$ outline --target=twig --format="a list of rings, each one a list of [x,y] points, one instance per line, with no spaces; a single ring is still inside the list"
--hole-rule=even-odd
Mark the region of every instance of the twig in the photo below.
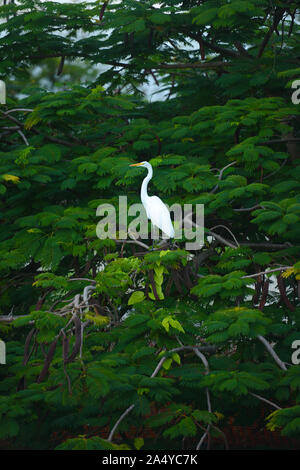
[[[209,432],[208,426],[209,426],[208,424],[207,429],[201,438],[197,445],[196,450],[200,450],[201,447],[206,437],[207,435],[208,437],[208,430]]]
[[[259,49],[257,57],[261,58],[265,48],[267,45],[274,31],[277,27],[282,18],[282,17],[284,13],[284,9],[280,8],[276,8],[274,13],[273,22],[272,26],[270,27],[263,40]]]
[[[268,341],[261,335],[257,335],[257,337],[264,345],[275,361],[279,366],[281,369],[286,370],[288,370],[287,369],[284,363],[278,356]]]
[[[229,241],[221,236],[210,230],[207,230],[208,235],[210,235],[212,236],[219,241],[227,246],[228,246],[235,249],[238,247]],[[186,221],[186,220],[193,226],[197,228],[199,228],[198,224],[197,224],[190,219],[190,218],[192,215],[193,214],[189,214],[184,217],[184,221]]]
[[[240,242],[241,247],[242,246],[246,246],[256,248],[261,248],[280,249],[285,249],[291,247],[293,247],[293,245],[288,242],[287,242],[283,244],[265,243],[258,243],[244,242]]]
[[[199,357],[203,364],[205,368],[205,375],[209,375],[209,365],[207,360],[204,354],[199,351],[198,348],[194,348],[193,350],[197,357]],[[208,440],[210,437],[210,430],[211,424],[208,424],[207,428],[205,433],[200,440],[195,450],[199,450],[206,436],[208,437]],[[209,412],[211,413],[212,411],[210,396],[209,390],[207,386],[206,388],[207,406]],[[208,441],[208,449],[209,447],[209,440]]]
[[[278,169],[269,174],[264,177],[264,180],[272,176],[281,170],[284,166],[288,160],[288,158],[286,158],[283,162]]]
[[[118,427],[123,420],[134,408],[136,404],[134,403],[132,404],[131,404],[119,418],[115,424],[110,432],[107,441],[111,442],[116,431]],[[173,353],[178,352],[185,350],[193,350],[195,353],[195,347],[199,352],[202,348],[203,347],[187,346],[181,346],[168,351],[168,355]],[[167,355],[161,358],[153,372],[150,377],[153,378],[157,375],[166,359],[167,359]]]
[[[246,275],[241,277],[242,279],[249,278],[257,277],[262,275],[267,274],[278,271],[283,271],[292,268],[291,266],[285,266],[283,267],[282,267],[271,269],[270,270],[257,273],[250,275]]]
[[[6,114],[8,114],[12,112],[33,112],[33,109],[27,108],[15,108],[5,111]]]
[[[212,427],[213,428],[217,430],[222,436],[224,441],[225,449],[228,450],[229,450],[229,446],[228,443],[227,438],[224,432],[216,426],[215,425],[211,425]]]
[[[23,133],[19,128],[17,131],[19,135],[20,135],[27,146],[29,146],[29,143],[27,139]]]
[[[263,207],[259,204],[258,204],[256,205],[255,205],[249,208],[239,208],[233,209],[235,208],[231,209],[236,212],[249,211],[251,211],[257,208]]]
[[[125,411],[119,418],[113,427],[109,435],[108,440],[110,442],[111,442],[115,432],[119,425],[128,414],[134,409],[135,405],[136,404],[133,404],[129,406]]]
[[[20,318],[25,318],[29,316],[27,315],[14,316],[8,315],[4,315],[0,316],[0,322],[7,322],[9,323],[14,321]],[[33,320],[29,322],[29,324],[33,324],[34,322]]]
[[[227,226],[221,224],[216,226],[215,226],[210,229],[211,230],[213,230],[219,227],[226,229],[231,235],[233,238],[237,246],[234,246],[234,248],[236,248],[240,246],[239,243],[233,233]]]
[[[223,168],[221,169],[219,174],[218,177],[219,181],[221,181],[223,173],[226,169],[232,166],[238,162],[234,161],[227,165]],[[210,193],[214,193],[217,189],[219,186],[219,182],[210,192]]]
[[[269,404],[275,408],[278,409],[282,409],[282,408],[271,401],[257,394],[250,392],[249,393],[249,394],[259,399],[260,400],[265,402]]]
[[[150,247],[142,242],[138,240],[115,240],[115,242],[119,243],[132,244],[136,244],[148,250],[150,250]]]
[[[75,145],[75,144],[67,142],[67,141],[54,137],[47,135],[42,134],[41,132],[36,129],[32,129],[32,133],[33,132],[36,134],[40,135],[45,138],[45,139],[55,143],[57,143],[68,146],[72,146]],[[22,128],[24,127],[24,124],[20,121],[14,117],[9,115],[8,113],[0,110],[0,113],[5,117],[13,122],[17,124]]]
[[[237,246],[233,244],[229,241],[221,236],[212,231],[208,230],[207,233],[212,236],[217,240],[224,244],[225,245],[235,249],[237,248]]]
[[[206,70],[213,69],[218,69],[230,65],[230,62],[216,61],[212,60],[204,63],[202,62],[183,63],[165,64],[156,64],[151,65],[151,68],[156,70],[183,69],[202,69]],[[114,62],[109,61],[105,61],[105,65],[106,64],[119,67],[128,68],[133,68],[134,64],[130,63]]]

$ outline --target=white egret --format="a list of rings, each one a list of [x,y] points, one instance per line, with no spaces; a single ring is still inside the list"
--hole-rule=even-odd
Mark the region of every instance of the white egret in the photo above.
[[[168,237],[173,238],[175,234],[170,215],[169,211],[167,207],[159,197],[155,196],[148,196],[147,189],[148,183],[151,179],[153,175],[153,170],[151,164],[148,162],[144,161],[136,164],[129,165],[134,166],[144,167],[148,169],[148,173],[146,177],[143,181],[141,188],[141,200],[146,212],[147,217],[151,220],[152,224],[162,230]]]

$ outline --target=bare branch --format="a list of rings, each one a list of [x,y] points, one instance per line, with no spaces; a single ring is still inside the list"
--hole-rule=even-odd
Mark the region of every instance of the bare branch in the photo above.
[[[19,135],[20,135],[27,146],[29,146],[29,143],[27,139],[23,133],[19,128],[17,131]]]
[[[240,246],[239,243],[233,233],[227,226],[223,225],[220,224],[220,225],[215,226],[210,229],[213,230],[219,227],[226,229],[231,235],[236,243],[237,246],[234,246],[234,248],[236,248]]]
[[[248,275],[242,276],[242,279],[249,278],[257,277],[262,275],[267,274],[278,271],[282,271],[293,268],[291,267],[293,266],[284,266],[282,267],[276,268],[261,272],[250,275]]]
[[[219,241],[227,246],[231,247],[232,248],[237,248],[237,246],[233,244],[229,241],[221,236],[210,230],[207,230],[208,235],[210,235],[212,236]],[[191,225],[198,228],[199,227],[196,223],[191,220],[192,214],[189,214],[184,217],[185,222],[187,220]]]
[[[222,68],[226,66],[231,64],[226,62],[220,61],[212,61],[207,62],[203,63],[204,62],[181,63],[167,64],[155,64],[151,65],[151,69],[159,70],[180,69],[201,69],[205,70]],[[116,62],[105,61],[105,64],[125,68],[133,68],[134,64],[130,63]]]
[[[234,161],[227,165],[223,168],[220,171],[218,176],[219,182],[222,178],[222,176],[225,170],[230,167],[237,163],[238,162]],[[214,193],[217,189],[219,185],[218,183],[210,192],[210,193]]]
[[[288,370],[287,369],[284,362],[280,359],[268,341],[261,335],[257,335],[257,337],[264,345],[275,361],[279,366],[281,369],[286,370]]]
[[[240,242],[241,247],[242,246],[246,246],[256,248],[260,248],[279,249],[284,249],[294,246],[287,242],[283,244],[267,243],[269,242],[264,243],[260,243],[244,242]]]
[[[10,323],[20,318],[25,318],[29,315],[11,316],[13,315],[4,315],[0,316],[0,322],[9,323]],[[35,321],[30,321],[29,324],[33,324],[34,322]]]
[[[136,404],[133,404],[129,406],[125,411],[119,418],[113,427],[111,431],[107,440],[110,442],[111,442],[115,432],[120,424],[127,415],[134,409],[135,405]]]
[[[221,236],[209,230],[208,229],[207,233],[212,236],[223,244],[230,247],[235,249],[239,247],[238,246],[233,244],[229,241]]]
[[[278,25],[281,20],[285,10],[282,8],[276,8],[275,11],[272,25],[267,32],[263,40],[259,49],[257,57],[260,59],[273,33],[276,29]]]
[[[84,281],[96,283],[96,280],[91,279],[87,278],[69,278],[68,281]]]
[[[257,208],[261,208],[262,206],[259,204],[257,204],[249,208],[241,208],[231,209],[236,212],[251,211]]]
[[[8,110],[4,113],[8,114],[14,112],[33,112],[33,109],[29,108],[15,108]]]
[[[195,348],[200,354],[200,350],[203,348],[200,346],[181,346],[168,351],[167,351],[165,356],[162,357],[151,375],[151,378],[153,378],[157,375],[166,359],[168,358],[167,354],[173,354],[171,353],[179,352],[185,350],[191,350],[195,352]],[[116,431],[118,427],[125,417],[134,409],[135,405],[135,403],[134,403],[130,405],[120,417],[115,424],[110,432],[107,441],[111,442]]]
[[[249,394],[262,401],[269,404],[275,408],[278,409],[283,409],[271,401],[257,394],[250,392],[249,393]]]
[[[150,247],[142,242],[138,240],[115,240],[116,243],[134,244],[138,245],[148,250],[150,249]]]

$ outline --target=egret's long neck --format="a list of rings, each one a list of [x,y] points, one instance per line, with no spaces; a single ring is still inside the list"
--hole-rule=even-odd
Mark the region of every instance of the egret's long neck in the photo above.
[[[147,193],[147,189],[148,183],[151,179],[153,175],[153,172],[152,167],[147,167],[148,171],[148,173],[146,177],[143,181],[141,188],[141,199],[143,204],[147,199],[149,197]]]

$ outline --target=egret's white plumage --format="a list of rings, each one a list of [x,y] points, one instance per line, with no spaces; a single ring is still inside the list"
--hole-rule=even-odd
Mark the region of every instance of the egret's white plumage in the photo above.
[[[153,171],[152,167],[150,163],[145,161],[140,163],[131,165],[129,166],[139,166],[144,167],[148,169],[148,173],[146,177],[143,181],[141,188],[141,200],[146,212],[148,218],[151,220],[152,224],[156,226],[160,229],[167,235],[172,239],[175,235],[173,226],[171,220],[169,211],[167,207],[159,197],[155,196],[148,196],[147,189],[148,184],[151,179],[153,175]]]

